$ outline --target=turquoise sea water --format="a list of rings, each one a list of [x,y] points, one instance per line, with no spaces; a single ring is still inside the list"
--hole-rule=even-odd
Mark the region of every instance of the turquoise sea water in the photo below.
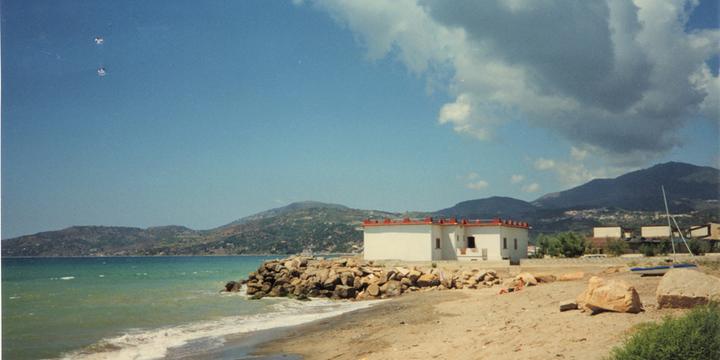
[[[141,352],[150,353],[137,347],[151,343],[154,350],[169,345],[177,345],[177,339],[201,338],[204,330],[210,335],[235,331],[216,321],[230,318],[242,323],[243,316],[277,312],[278,300],[251,301],[238,294],[218,293],[227,280],[239,280],[258,267],[268,257],[248,256],[223,257],[127,257],[105,258],[2,258],[2,356],[7,359],[27,359],[69,357],[82,357],[88,354],[118,349],[127,346]],[[172,338],[174,342],[160,341],[157,334]],[[121,357],[119,353],[105,352],[107,358]]]

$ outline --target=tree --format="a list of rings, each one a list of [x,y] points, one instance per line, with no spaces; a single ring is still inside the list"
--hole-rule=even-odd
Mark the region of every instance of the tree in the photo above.
[[[625,253],[628,248],[628,244],[624,240],[620,239],[611,239],[607,241],[607,251],[616,256],[619,256]]]
[[[573,232],[564,232],[557,235],[557,238],[560,244],[562,254],[566,257],[577,257],[583,255],[585,251],[585,239],[581,236]]]
[[[553,235],[547,235],[543,234],[538,237],[536,242],[538,248],[537,252],[539,256],[549,255],[550,256],[555,256],[576,257],[584,254],[586,246],[585,241],[580,235],[572,232],[564,232]]]
[[[640,249],[644,256],[651,257],[656,255],[656,247],[650,244],[643,244]]]

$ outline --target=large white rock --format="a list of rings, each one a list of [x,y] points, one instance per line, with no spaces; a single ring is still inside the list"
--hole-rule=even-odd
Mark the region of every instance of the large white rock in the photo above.
[[[642,305],[638,294],[635,288],[624,281],[620,280],[607,280],[594,276],[589,279],[588,286],[585,291],[578,296],[577,303],[579,308],[589,310],[593,313],[608,311],[635,313],[642,311]]]
[[[670,269],[663,277],[658,286],[656,293],[659,308],[688,308],[708,303],[711,300],[720,301],[720,278],[708,275],[696,270],[684,269]]]

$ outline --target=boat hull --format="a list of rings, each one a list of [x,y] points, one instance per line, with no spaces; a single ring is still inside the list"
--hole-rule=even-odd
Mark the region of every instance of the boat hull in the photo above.
[[[674,265],[665,265],[650,267],[637,267],[629,269],[634,273],[640,274],[644,276],[659,276],[663,275],[668,271],[673,268],[677,269],[678,268],[697,269],[697,265],[693,264],[678,264]]]

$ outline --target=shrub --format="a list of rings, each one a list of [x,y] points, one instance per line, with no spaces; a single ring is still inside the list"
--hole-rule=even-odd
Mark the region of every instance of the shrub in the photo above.
[[[688,246],[694,255],[702,255],[706,253],[711,251],[711,245],[709,241],[705,240],[694,239],[690,239],[688,242]]]
[[[620,239],[611,239],[607,241],[607,248],[608,252],[616,256],[619,256],[625,253],[628,248],[628,245],[624,240]]]
[[[656,360],[687,359],[720,359],[720,309],[716,303],[711,305],[697,307],[682,317],[673,318],[669,317],[659,324],[653,323],[641,325],[637,332],[627,339],[621,347],[617,347],[612,351],[611,359],[618,360],[652,359]]]
[[[538,256],[542,257],[545,255],[556,256],[575,257],[583,255],[586,249],[585,241],[583,237],[573,232],[564,232],[553,235],[541,235],[537,238]]]
[[[640,249],[644,256],[651,257],[656,255],[656,250],[655,246],[648,244],[643,244]]]

